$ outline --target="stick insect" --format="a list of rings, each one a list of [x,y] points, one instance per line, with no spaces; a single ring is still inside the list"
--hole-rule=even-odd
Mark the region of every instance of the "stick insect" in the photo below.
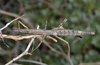
[[[84,31],[75,30],[65,29],[63,27],[64,23],[67,21],[66,17],[62,23],[61,21],[61,23],[58,27],[51,30],[46,30],[47,24],[47,23],[46,21],[45,29],[37,29],[39,28],[35,29],[27,29],[29,28],[25,29],[13,30],[16,32],[18,32],[30,34],[31,33],[35,35],[43,35],[43,39],[41,41],[38,45],[33,51],[37,49],[41,44],[43,40],[46,36],[54,36],[68,44],[68,57],[70,57],[70,48],[69,43],[65,40],[57,36],[75,36],[88,35],[94,35],[95,33],[96,32]],[[25,28],[24,24],[20,23],[24,26]]]

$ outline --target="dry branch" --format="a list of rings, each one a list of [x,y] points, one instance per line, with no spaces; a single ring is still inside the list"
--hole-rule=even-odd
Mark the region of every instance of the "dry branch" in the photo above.
[[[4,65],[9,65],[13,62],[17,60],[23,56],[29,54],[28,51],[29,50],[31,46],[33,41],[34,41],[35,37],[33,38],[32,38],[25,51],[21,54],[9,62]]]
[[[19,17],[21,16],[18,15],[13,13],[7,12],[3,10],[0,9],[0,13],[3,14],[7,15],[18,18]],[[33,26],[29,20],[25,18],[20,18],[21,20],[27,24],[29,24],[30,27],[33,28]]]
[[[10,35],[0,34],[1,39],[2,38],[6,38],[16,40],[29,39],[35,37],[33,36],[38,37],[42,37],[42,35],[35,35],[23,36],[16,36]]]
[[[37,37],[43,37],[43,35],[34,35],[22,36],[16,36],[3,34],[0,34],[0,38],[6,38],[16,40],[20,40],[33,38],[34,36]],[[56,42],[57,42],[57,40],[50,36],[46,36],[46,37],[51,39]]]
[[[27,62],[38,64],[41,65],[48,65],[46,64],[41,62],[30,60],[29,60],[20,59],[16,61]]]

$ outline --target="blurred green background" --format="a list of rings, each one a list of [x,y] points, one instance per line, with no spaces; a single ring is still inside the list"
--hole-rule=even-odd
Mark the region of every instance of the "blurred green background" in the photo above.
[[[56,27],[66,18],[69,20],[64,24],[64,28],[68,29],[72,29],[86,31],[95,31],[95,35],[88,35],[82,36],[82,38],[81,39],[77,37],[73,36],[69,36],[61,37],[64,39],[69,42],[71,49],[71,55],[70,55],[73,65],[85,65],[89,63],[95,63],[100,62],[100,0],[0,0],[0,27],[2,27],[15,18],[24,14],[26,16],[22,17],[28,20],[22,20],[20,19],[12,23],[9,27],[4,30],[3,29],[3,34],[9,34],[12,30],[14,28],[18,28],[18,21],[20,21],[23,23],[31,29],[36,29],[37,25],[41,26],[40,27],[40,29],[44,29],[46,20],[48,21],[47,25],[47,29],[52,29]],[[52,51],[48,46],[43,43],[42,44],[37,50],[32,53],[32,56],[26,55],[20,58],[20,59],[28,61],[29,60],[37,61],[41,61],[46,64],[49,65],[71,65],[69,61],[65,59],[69,59],[61,55]],[[6,44],[8,44],[10,48],[7,48],[2,41],[1,39],[0,42],[0,65],[3,65],[11,60],[15,57],[17,56],[24,51],[30,40],[31,39],[26,40],[16,41],[9,39],[4,39]],[[50,39],[46,38],[45,37],[45,41],[55,49],[62,52],[63,51],[67,54],[68,48],[67,44],[57,38],[58,42],[56,43]],[[28,62],[24,62],[19,60],[13,63],[24,65],[39,65],[37,64]],[[41,40],[37,39],[35,41],[35,47],[37,46],[40,41]],[[30,53],[32,50],[32,46],[30,49]],[[15,32],[12,33],[15,35]],[[21,28],[23,28],[22,26]],[[98,65],[100,65],[99,63]]]

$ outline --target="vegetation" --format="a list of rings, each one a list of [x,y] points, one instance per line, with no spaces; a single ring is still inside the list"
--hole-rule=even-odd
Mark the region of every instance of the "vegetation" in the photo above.
[[[100,23],[100,0],[0,0],[0,27],[2,27],[7,23],[14,19],[18,15],[20,16],[24,14],[25,16],[23,17],[30,21],[24,21],[21,19],[20,21],[22,22],[31,29],[36,29],[37,25],[39,25],[41,29],[44,29],[46,20],[48,21],[47,25],[47,29],[52,29],[58,27],[58,25],[66,18],[69,20],[64,24],[64,28],[68,29],[72,29],[86,31],[86,30],[91,31],[95,31],[95,35],[92,36],[88,35],[82,36],[82,38],[81,39],[77,37],[73,36],[66,36],[61,38],[65,39],[68,43],[69,42],[71,49],[71,53],[70,57],[74,65],[78,65],[82,63],[93,63],[100,62]],[[30,60],[41,61],[49,65],[68,65],[68,62],[65,57],[59,54],[54,52],[43,43],[42,44],[37,50],[33,52],[31,56],[28,55],[24,56],[21,58],[19,59]],[[9,62],[13,58],[17,56],[24,51],[26,47],[30,40],[31,39],[27,40],[16,41],[9,39],[4,39],[5,43],[6,43],[10,46],[9,47],[8,49],[3,43],[1,39],[0,44],[0,64],[4,65],[5,63]],[[45,38],[45,39],[49,45],[50,45],[55,49],[59,51],[60,47],[66,54],[67,55],[68,48],[67,44],[57,39],[59,41],[56,43],[49,39]],[[3,29],[3,34],[8,34],[12,31],[13,27],[19,28],[18,27],[18,21],[16,21],[9,26],[9,27],[4,30]],[[28,62],[16,61],[17,64],[28,65],[33,65],[33,63]],[[40,41],[41,40],[35,39],[35,46],[37,46]],[[7,12],[4,12],[6,13],[1,12],[2,10]],[[32,47],[30,50],[31,53],[32,49]],[[15,32],[12,33],[15,35]],[[6,14],[9,13],[11,14]],[[21,28],[23,28],[22,26]]]

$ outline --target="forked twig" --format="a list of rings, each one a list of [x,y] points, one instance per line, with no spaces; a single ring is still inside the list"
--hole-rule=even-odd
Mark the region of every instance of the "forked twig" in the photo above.
[[[23,15],[21,16],[17,18],[16,18],[5,25],[4,27],[0,28],[0,34],[2,34],[2,30],[3,30],[9,26],[10,24],[16,20],[17,20],[22,17],[25,15]],[[4,41],[4,40],[1,36],[0,39],[1,37],[3,41],[6,46],[9,47]]]
[[[22,17],[25,15],[23,15],[21,16],[17,18],[16,18],[5,25],[4,27],[0,28],[0,32],[1,31],[6,28],[13,22],[16,20],[17,20]]]
[[[68,57],[62,48],[59,44],[55,44],[56,47],[60,49],[59,50],[63,53],[64,53],[64,57],[69,64],[67,65],[73,65],[71,58],[68,58]]]
[[[31,51],[31,53],[35,51],[41,44],[46,36],[43,36],[42,40],[40,42],[36,48]]]
[[[52,51],[57,53],[61,55],[65,55],[63,53],[55,49],[48,43],[44,40],[43,41],[43,43],[51,49]],[[42,40],[43,39],[39,38],[40,39]]]
[[[8,65],[17,60],[23,56],[29,54],[28,51],[29,50],[31,46],[33,41],[34,41],[35,37],[33,38],[32,38],[27,47],[25,51],[21,54],[9,62],[4,65]]]

